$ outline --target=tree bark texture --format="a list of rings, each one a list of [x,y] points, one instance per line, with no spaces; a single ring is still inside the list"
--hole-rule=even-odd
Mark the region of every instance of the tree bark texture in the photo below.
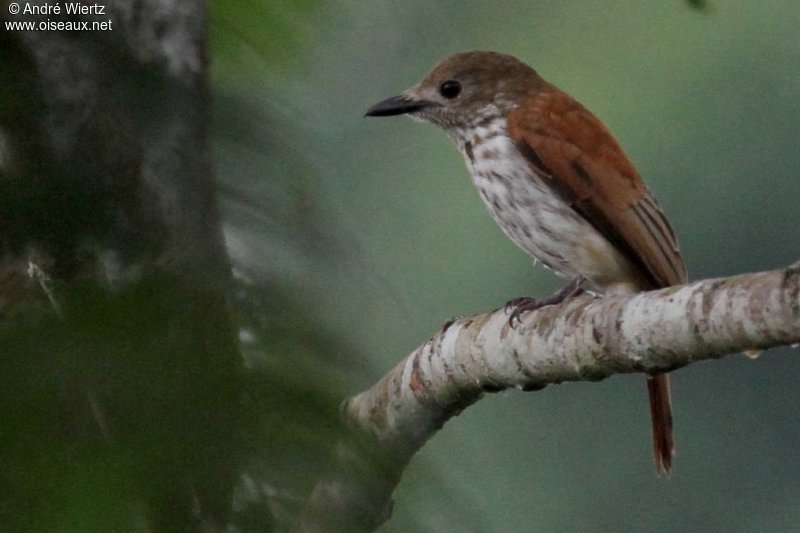
[[[106,1],[103,15],[9,15],[9,2],[2,2],[1,21],[110,21],[109,31],[0,31],[0,59],[3,73],[0,94],[0,379],[0,412],[12,413],[0,438],[0,461],[17,467],[0,478],[0,492],[8,495],[0,509],[0,525],[7,530],[51,529],[48,519],[68,511],[69,495],[99,490],[120,492],[112,510],[85,514],[100,522],[76,525],[77,529],[112,530],[138,520],[154,530],[192,530],[226,523],[239,465],[240,399],[243,371],[226,299],[230,281],[217,206],[208,145],[209,94],[205,3],[199,0]],[[43,6],[46,2],[28,1],[21,5]]]
[[[509,327],[509,316],[504,309],[450,321],[368,390],[344,402],[342,414],[352,430],[352,439],[340,442],[336,452],[339,469],[315,487],[297,528],[302,531],[370,531],[382,523],[390,514],[392,493],[408,461],[445,422],[488,393],[513,388],[531,391],[567,381],[597,381],[619,373],[653,373],[673,370],[701,360],[720,358],[731,353],[800,343],[800,263],[780,270],[704,281],[631,296],[598,298],[586,295],[527,314],[516,328]]]

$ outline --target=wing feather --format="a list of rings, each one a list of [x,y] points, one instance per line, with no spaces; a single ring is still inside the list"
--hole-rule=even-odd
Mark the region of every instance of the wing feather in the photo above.
[[[535,93],[528,102],[512,111],[508,117],[508,133],[515,141],[529,163],[570,205],[620,251],[640,273],[650,289],[687,282],[687,275],[674,233],[662,211],[631,163],[606,127],[591,113],[565,93],[554,88],[549,91]]]

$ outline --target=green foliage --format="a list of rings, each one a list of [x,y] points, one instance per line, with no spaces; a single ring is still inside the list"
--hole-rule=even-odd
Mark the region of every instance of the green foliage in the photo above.
[[[698,10],[703,10],[708,8],[710,3],[706,0],[687,0],[687,3],[692,7]]]
[[[0,460],[11,466],[0,480],[4,503],[0,511],[0,522],[13,531],[59,530],[102,531],[128,529],[120,524],[140,524],[132,530],[145,529],[149,523],[181,529],[194,522],[185,500],[187,483],[208,507],[229,505],[224,491],[214,492],[232,481],[226,478],[240,460],[234,436],[241,420],[238,379],[239,366],[225,339],[231,333],[214,294],[184,288],[172,278],[146,280],[132,289],[109,295],[104,288],[86,284],[59,287],[58,296],[63,318],[51,310],[32,323],[20,315],[2,324],[0,343],[4,348],[0,376],[0,410],[4,415]]]
[[[245,73],[252,70],[254,58],[260,58],[266,71],[296,64],[297,49],[310,38],[313,30],[306,22],[310,13],[318,3],[317,0],[281,1],[239,0],[233,1],[215,0],[210,3],[210,37],[214,58],[228,68],[233,67]]]

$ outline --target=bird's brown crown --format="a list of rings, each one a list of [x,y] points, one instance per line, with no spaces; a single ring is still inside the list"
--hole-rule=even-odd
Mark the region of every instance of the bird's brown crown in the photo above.
[[[512,56],[495,52],[477,51],[471,51],[451,55],[442,60],[426,77],[419,86],[437,86],[447,80],[456,80],[487,89],[493,89],[497,92],[504,90],[517,90],[537,80],[538,76],[534,69]]]

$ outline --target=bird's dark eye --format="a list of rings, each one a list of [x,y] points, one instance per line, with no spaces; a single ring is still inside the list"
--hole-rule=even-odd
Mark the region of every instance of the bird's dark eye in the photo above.
[[[452,80],[448,80],[443,83],[440,87],[439,91],[442,96],[447,99],[452,99],[456,97],[460,94],[461,90],[461,85],[458,81]]]

